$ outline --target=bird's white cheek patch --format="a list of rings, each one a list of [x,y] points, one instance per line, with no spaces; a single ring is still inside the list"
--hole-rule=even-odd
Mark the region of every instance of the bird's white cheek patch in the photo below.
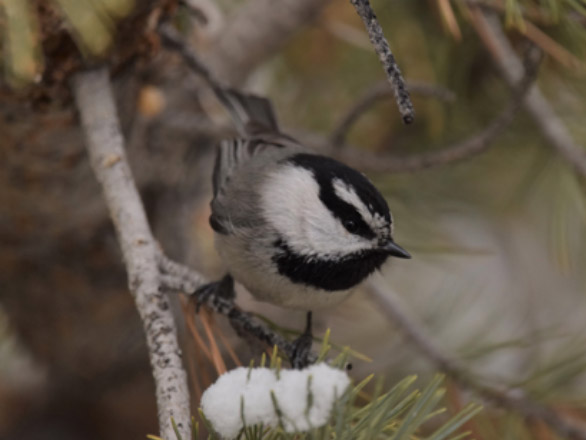
[[[319,199],[319,186],[310,171],[304,168],[295,166],[284,166],[268,177],[262,189],[261,205],[264,217],[279,233],[287,243],[290,248],[301,255],[341,255],[363,249],[369,246],[363,240],[348,233],[339,221]]]

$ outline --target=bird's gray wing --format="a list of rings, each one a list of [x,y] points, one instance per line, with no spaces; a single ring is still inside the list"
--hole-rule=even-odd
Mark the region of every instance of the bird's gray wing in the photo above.
[[[212,212],[210,219],[211,226],[217,232],[225,234],[234,227],[245,226],[258,219],[258,193],[265,177],[279,161],[303,149],[297,142],[283,135],[277,134],[268,134],[247,139],[238,139],[222,141],[218,149],[212,179],[214,196],[211,204]]]
[[[302,149],[301,145],[293,139],[283,134],[277,133],[266,133],[257,135],[247,139],[242,138],[238,139],[225,140],[221,142],[217,149],[212,178],[213,190],[214,197],[217,197],[222,188],[229,182],[233,174],[243,167],[248,166],[250,161],[259,157],[268,160],[272,158],[276,160],[285,155],[287,151],[293,152]]]
[[[271,103],[268,99],[255,95],[247,94],[231,89],[214,89],[218,98],[229,112],[239,134],[246,137],[261,133],[278,133],[279,129],[276,116]]]
[[[218,148],[212,178],[213,187],[212,214],[210,218],[210,224],[216,232],[225,233],[238,223],[245,223],[255,217],[256,211],[255,190],[267,168],[290,153],[301,149],[300,145],[287,135],[280,133],[270,101],[261,97],[243,93],[230,89],[217,88],[216,93],[231,115],[242,138],[222,141]]]

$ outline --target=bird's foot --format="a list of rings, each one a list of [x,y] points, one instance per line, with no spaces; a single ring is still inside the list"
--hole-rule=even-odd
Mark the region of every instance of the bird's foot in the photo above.
[[[312,329],[312,312],[308,311],[306,319],[306,327],[304,331],[293,343],[292,355],[290,357],[290,361],[293,368],[298,369],[302,369],[306,367],[310,364],[309,357],[311,350],[313,340]]]
[[[199,287],[191,296],[196,299],[196,312],[199,312],[201,305],[210,303],[216,305],[221,300],[232,302],[235,298],[234,281],[230,274],[226,274],[220,281],[211,282]]]

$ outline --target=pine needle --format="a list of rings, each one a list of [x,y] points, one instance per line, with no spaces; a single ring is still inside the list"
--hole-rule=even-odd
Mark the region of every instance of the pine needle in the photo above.
[[[453,38],[457,41],[461,41],[462,37],[462,34],[450,2],[450,0],[438,0],[439,9],[446,27]]]
[[[586,71],[586,64],[558,43],[529,21],[525,21],[525,26],[522,33],[542,49],[542,50],[550,55],[565,67],[575,69],[581,72]]]
[[[220,326],[216,326],[216,331],[219,338],[229,355],[232,360],[237,366],[241,366],[243,365],[239,358],[235,352],[231,344],[223,332]]]
[[[188,328],[188,329],[201,352],[203,352],[210,362],[212,360],[212,355],[210,350],[203,340],[195,324],[195,309],[190,301],[182,297],[181,298],[181,302],[184,314],[185,322]]]
[[[224,374],[227,370],[227,369],[218,346],[214,336],[214,334],[211,328],[215,326],[213,316],[210,311],[205,308],[201,308],[200,313],[201,321],[207,338],[209,342],[210,351],[212,356],[212,361],[218,375]]]

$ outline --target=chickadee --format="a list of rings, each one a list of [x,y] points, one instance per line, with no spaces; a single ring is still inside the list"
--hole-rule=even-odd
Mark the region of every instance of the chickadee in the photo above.
[[[257,299],[281,306],[309,311],[336,305],[349,296],[352,290],[383,264],[389,256],[410,258],[409,254],[393,241],[393,220],[386,201],[370,181],[361,173],[333,159],[313,153],[290,137],[280,132],[270,102],[266,99],[229,90],[215,91],[231,114],[244,138],[225,141],[219,147],[213,173],[213,196],[210,223],[215,233],[216,247],[231,276],[247,288]]]

